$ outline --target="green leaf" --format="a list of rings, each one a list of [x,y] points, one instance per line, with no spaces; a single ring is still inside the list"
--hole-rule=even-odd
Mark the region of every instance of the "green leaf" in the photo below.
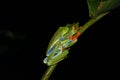
[[[100,0],[87,0],[88,7],[89,11],[89,15],[90,17],[94,15],[95,14],[99,4]]]
[[[120,0],[87,0],[88,7],[89,11],[89,16],[91,17],[95,17],[106,12],[108,12],[120,6]]]

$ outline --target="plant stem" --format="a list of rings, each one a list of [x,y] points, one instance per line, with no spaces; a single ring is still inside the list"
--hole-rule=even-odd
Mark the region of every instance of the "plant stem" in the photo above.
[[[90,26],[96,22],[109,13],[110,12],[105,12],[107,13],[104,13],[94,18],[91,18],[88,22],[83,25],[79,31],[81,32],[81,34],[87,30]]]
[[[58,65],[56,64],[53,65],[48,67],[46,71],[42,77],[41,80],[48,80],[50,76],[56,67]]]

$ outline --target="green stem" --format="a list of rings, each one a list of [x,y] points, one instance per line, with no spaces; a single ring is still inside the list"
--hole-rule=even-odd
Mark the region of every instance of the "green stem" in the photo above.
[[[58,65],[56,64],[53,65],[48,67],[46,71],[42,77],[41,80],[48,80],[50,76],[56,67]]]
[[[94,18],[91,18],[88,22],[83,25],[79,31],[81,32],[81,34],[87,30],[90,26],[96,22],[109,13],[110,12],[105,12],[107,13],[104,13]]]

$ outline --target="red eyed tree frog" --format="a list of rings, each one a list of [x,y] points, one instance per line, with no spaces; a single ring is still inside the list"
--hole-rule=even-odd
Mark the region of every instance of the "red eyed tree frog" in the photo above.
[[[49,66],[53,65],[59,62],[65,58],[68,54],[69,52],[69,48],[77,42],[77,38],[79,37],[80,33],[78,30],[79,29],[79,25],[78,23],[74,23],[72,24],[67,24],[66,26],[60,27],[58,29],[55,33],[50,41],[46,52],[46,56],[47,56],[44,60],[43,62]]]

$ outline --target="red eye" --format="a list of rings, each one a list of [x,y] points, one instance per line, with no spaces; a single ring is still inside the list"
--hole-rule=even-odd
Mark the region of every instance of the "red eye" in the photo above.
[[[72,27],[73,30],[76,30],[76,26],[74,24]]]

